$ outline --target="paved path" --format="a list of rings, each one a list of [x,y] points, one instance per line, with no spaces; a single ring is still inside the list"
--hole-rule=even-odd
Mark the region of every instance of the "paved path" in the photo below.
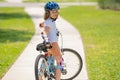
[[[22,3],[19,0],[17,0],[15,2],[12,2],[13,0],[11,0],[10,2],[0,2],[0,7],[6,7],[7,5],[8,7],[41,7],[42,6],[43,7],[45,5],[45,3]],[[75,5],[78,5],[78,6],[81,5],[81,6],[86,6],[87,5],[87,6],[97,6],[97,3],[96,2],[75,2],[73,3],[73,2],[72,3],[70,2],[69,3],[59,3],[61,7],[64,7],[64,6],[75,6]],[[16,2],[17,1],[17,2]]]
[[[22,3],[22,0],[4,0],[10,3]]]
[[[34,64],[36,56],[40,53],[35,50],[36,49],[36,45],[42,41],[41,37],[40,36],[40,28],[38,27],[39,23],[43,21],[43,15],[44,11],[42,7],[26,7],[25,10],[32,18],[33,22],[34,22],[36,31],[30,42],[23,52],[6,74],[2,79],[3,80],[35,80],[34,75]],[[81,57],[82,55],[83,63],[83,67],[81,73],[73,80],[88,80],[87,72],[86,69],[85,58],[83,46],[80,35],[79,34],[77,30],[69,23],[60,17],[59,17],[57,21],[56,22],[57,25],[59,30],[62,32],[63,36],[64,43],[64,47],[71,48],[75,50],[80,53]],[[73,43],[74,40],[74,45]]]

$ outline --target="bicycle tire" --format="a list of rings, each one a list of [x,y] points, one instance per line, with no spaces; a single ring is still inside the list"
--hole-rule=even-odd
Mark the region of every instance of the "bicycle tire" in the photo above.
[[[67,48],[63,48],[62,50],[61,48],[62,53],[66,54],[65,53],[65,52],[69,52],[74,54],[74,56],[75,54],[78,59],[80,66],[79,64],[79,68],[77,72],[75,72],[77,73],[72,76],[68,78],[64,79],[61,78],[61,80],[71,80],[78,76],[79,73],[81,72],[83,64],[82,59],[79,53],[72,49]]]
[[[39,80],[38,73],[38,69],[39,61],[42,57],[43,58],[45,59],[45,56],[40,54],[36,57],[35,63],[35,67],[34,65],[35,71],[34,69],[35,73],[35,80]]]

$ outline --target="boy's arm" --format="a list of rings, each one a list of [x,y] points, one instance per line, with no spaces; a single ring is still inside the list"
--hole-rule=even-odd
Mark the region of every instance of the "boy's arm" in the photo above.
[[[42,22],[41,24],[40,22],[40,27],[43,28],[44,28],[42,32],[41,31],[41,35],[44,41],[47,42],[48,42],[48,38],[47,34],[49,33],[50,27],[46,26],[44,26],[44,22]]]

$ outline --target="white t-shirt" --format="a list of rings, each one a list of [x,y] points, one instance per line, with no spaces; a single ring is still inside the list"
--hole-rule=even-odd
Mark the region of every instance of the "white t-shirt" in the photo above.
[[[54,19],[48,18],[49,19],[45,20],[44,24],[46,28],[46,26],[50,27],[49,33],[47,34],[48,38],[48,41],[52,43],[53,42],[58,42],[57,33],[57,31],[55,21],[52,20]]]

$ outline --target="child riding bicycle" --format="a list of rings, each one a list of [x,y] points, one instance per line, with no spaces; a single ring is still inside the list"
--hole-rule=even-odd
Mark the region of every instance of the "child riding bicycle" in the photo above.
[[[47,52],[48,55],[52,54],[54,57],[57,63],[56,72],[55,70],[56,74],[55,77],[56,75],[56,80],[60,80],[61,76],[61,71],[63,68],[62,64],[63,62],[60,47],[59,49],[58,41],[57,37],[59,37],[57,35],[58,31],[57,31],[55,22],[58,17],[59,13],[59,9],[60,9],[59,5],[55,2],[52,1],[47,3],[46,4],[44,7],[45,11],[44,18],[45,21],[44,22],[40,24],[41,28],[45,29],[44,30],[41,34],[43,39],[44,39],[45,44],[46,43],[51,43],[49,44],[53,47]],[[40,75],[39,78],[39,80],[42,80],[42,75]]]

